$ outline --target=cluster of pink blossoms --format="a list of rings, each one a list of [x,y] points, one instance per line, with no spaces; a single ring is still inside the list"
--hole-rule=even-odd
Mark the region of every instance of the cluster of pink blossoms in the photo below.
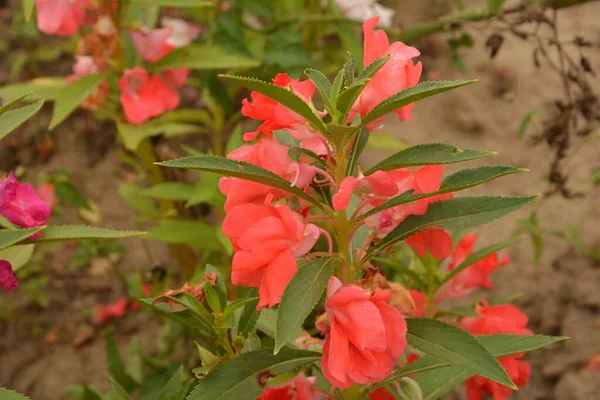
[[[73,74],[67,77],[67,83],[71,83],[85,76],[95,74],[107,69],[115,56],[119,56],[119,34],[116,22],[117,1],[108,1],[100,6],[93,5],[87,0],[36,0],[38,28],[44,33],[64,36],[81,35],[77,48],[77,60],[73,67]],[[120,99],[126,118],[131,124],[139,124],[177,108],[180,101],[178,90],[184,85],[190,72],[187,68],[165,70],[160,73],[150,74],[146,68],[139,66],[125,71],[119,81]],[[202,28],[182,20],[173,18],[162,18],[162,28],[152,29],[142,26],[130,30],[130,37],[134,47],[144,60],[150,63],[155,63],[174,50],[188,45],[202,34]],[[108,81],[103,81],[92,95],[82,103],[87,107],[100,107],[105,103],[110,91]]]
[[[16,226],[24,228],[32,228],[45,225],[45,224],[51,213],[51,209],[50,205],[39,197],[32,185],[19,183],[11,171],[8,176],[0,179],[0,215]],[[7,291],[18,288],[19,284],[13,273],[11,264],[5,260],[0,260],[0,288]],[[30,239],[36,239],[41,233],[37,233],[30,237]]]

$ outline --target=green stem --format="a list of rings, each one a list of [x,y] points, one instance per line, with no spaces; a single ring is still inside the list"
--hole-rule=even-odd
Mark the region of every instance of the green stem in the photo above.
[[[437,284],[436,276],[437,268],[437,262],[428,251],[422,259],[423,264],[425,268],[428,282],[427,289],[427,305],[426,316],[430,318],[434,317],[436,309],[435,297],[438,289]]]
[[[351,227],[346,214],[346,210],[336,211],[334,218],[335,229],[337,235],[338,251],[342,257],[342,280],[346,285],[349,281],[349,269],[351,264],[350,243],[350,239]],[[338,186],[338,188],[345,177],[345,171],[347,160],[344,151],[338,148],[336,150],[337,160],[337,164],[334,177]]]

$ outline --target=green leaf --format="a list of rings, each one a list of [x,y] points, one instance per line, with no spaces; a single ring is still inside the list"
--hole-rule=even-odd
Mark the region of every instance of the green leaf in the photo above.
[[[219,75],[222,77],[236,82],[251,90],[258,92],[280,103],[301,116],[311,123],[316,129],[324,134],[327,134],[327,128],[321,119],[306,102],[297,95],[288,89],[255,79],[231,75]]]
[[[22,0],[23,10],[25,18],[25,21],[30,21],[33,11],[35,3],[35,0]]]
[[[34,249],[34,245],[23,245],[11,246],[0,250],[0,260],[5,260],[10,262],[13,271],[16,271],[26,264],[32,256]]]
[[[32,104],[16,109],[8,111],[0,115],[0,140],[7,136],[11,132],[35,114],[40,110],[44,102],[42,99]]]
[[[468,81],[444,81],[422,82],[393,95],[378,105],[370,112],[366,115],[362,122],[362,126],[365,126],[374,121],[375,121],[393,111],[417,101],[431,96],[440,93],[463,86],[476,82],[476,80]]]
[[[406,320],[408,325],[407,338],[409,344],[419,350],[440,360],[465,369],[514,389],[516,387],[506,372],[495,357],[473,336],[458,327],[438,321],[421,318],[410,318]]]
[[[259,300],[257,297],[255,300],[245,305],[240,316],[237,329],[237,333],[241,335],[245,335],[253,330],[259,317],[260,312],[256,310]],[[254,288],[250,295],[250,296],[254,297],[258,295],[258,291]]]
[[[167,137],[172,137],[189,134],[198,133],[207,133],[206,128],[199,125],[179,122],[164,122],[160,118],[147,122],[141,125],[133,125],[121,123],[117,123],[117,129],[120,137],[126,149],[131,151],[135,151],[141,142],[147,138],[163,134]]]
[[[327,77],[321,72],[317,70],[313,69],[306,69],[305,73],[308,77],[315,85],[320,94],[323,101],[325,107],[330,114],[335,115],[337,110],[332,106],[330,99],[331,89],[331,84]]]
[[[458,306],[452,308],[448,310],[443,310],[436,312],[435,317],[433,318],[437,319],[441,317],[447,316],[458,317],[478,317],[481,315],[476,312],[472,306]]]
[[[518,292],[509,294],[506,295],[492,296],[487,299],[490,306],[495,306],[495,305],[511,303],[517,299],[523,296],[523,292]]]
[[[170,311],[170,305],[163,303],[159,303],[153,304],[152,299],[140,299],[138,301],[152,308],[162,315],[166,316],[175,320],[196,330],[205,337],[212,337],[216,334],[210,324],[203,318],[192,310],[188,310],[173,312]],[[183,304],[181,299],[173,297],[173,301]]]
[[[318,258],[301,266],[287,286],[282,296],[278,315],[274,350],[276,354],[281,350],[303,324],[305,320],[320,299],[323,292],[326,288],[330,278],[333,274],[336,265],[339,265],[339,260],[331,257],[325,258]]]
[[[248,297],[246,298],[239,298],[229,303],[226,307],[223,313],[223,319],[225,319],[239,309],[246,306],[247,304],[255,302],[259,298],[257,297]]]
[[[0,387],[0,398],[3,400],[31,400],[31,398],[27,396],[18,393],[14,391],[7,388],[4,388]]]
[[[0,230],[0,249],[3,249],[27,238],[39,231],[46,228],[42,226],[42,227],[31,228],[27,229],[5,230]]]
[[[49,77],[42,77],[23,83],[5,86],[0,88],[0,98],[7,99],[16,98],[27,92],[32,92],[28,97],[28,101],[45,100],[54,100],[58,94],[65,86],[65,79],[62,77],[57,78]]]
[[[52,118],[50,122],[49,129],[52,130],[71,114],[82,102],[92,95],[97,88],[107,77],[107,73],[99,73],[85,76],[65,86],[58,94],[56,98]]]
[[[183,293],[171,298],[174,299],[181,304],[185,306],[197,315],[208,324],[212,324],[213,320],[212,316],[205,307],[200,300],[195,297],[187,293]]]
[[[183,367],[179,365],[179,367],[166,384],[161,391],[157,400],[171,400],[174,393],[176,393],[180,389],[182,385],[183,375]]]
[[[429,205],[426,215],[411,215],[376,245],[371,248],[367,254],[367,259],[376,252],[382,250],[395,243],[405,239],[420,231],[434,226],[449,229],[471,228],[495,220],[529,203],[538,196],[520,197],[502,197],[485,196],[481,197],[464,197],[438,201]]]
[[[7,112],[8,111],[13,107],[20,102],[25,98],[31,94],[31,92],[27,92],[27,93],[22,94],[16,98],[13,99],[8,102],[7,103],[0,106],[0,116]]]
[[[336,106],[340,113],[340,117],[337,120],[341,122],[345,122],[348,117],[351,108],[354,104],[361,93],[370,80],[371,79],[366,79],[362,80],[357,80],[351,85],[347,87],[342,91],[337,99]]]
[[[115,379],[111,377],[110,379],[112,391],[112,397],[111,395],[112,400],[130,400],[130,398],[128,394],[125,390]]]
[[[95,239],[114,239],[145,235],[145,232],[135,231],[123,231],[80,225],[69,225],[67,226],[53,226],[45,229],[41,237],[31,242],[36,243],[62,241],[73,241]]]
[[[154,201],[150,198],[142,195],[142,189],[136,185],[125,182],[121,182],[118,189],[119,194],[136,213],[148,219],[153,219],[159,217],[159,211]]]
[[[363,57],[363,46],[358,34],[356,32],[354,24],[350,21],[341,21],[337,24],[338,26],[336,31],[340,38],[342,44],[342,48],[353,55],[357,60],[357,66],[361,69]]]
[[[517,241],[521,240],[524,237],[513,237],[497,243],[491,245],[479,250],[469,255],[462,263],[457,266],[442,280],[441,284],[443,284],[451,279],[470,266],[488,256],[509,246]]]
[[[222,310],[220,302],[219,297],[214,287],[205,279],[203,286],[207,302],[212,311],[216,313],[221,313]]]
[[[471,372],[454,366],[450,366],[423,373],[417,376],[416,380],[423,392],[423,400],[432,400],[437,399],[444,395],[473,375]]]
[[[358,164],[360,156],[364,150],[368,143],[371,134],[367,128],[363,128],[354,139],[345,172],[346,176],[350,176],[353,174],[354,170]]]
[[[403,150],[409,147],[407,143],[393,137],[388,134],[380,132],[371,132],[369,140],[367,147],[380,150]]]
[[[199,221],[177,220],[166,220],[160,222],[159,226],[148,232],[146,239],[150,240],[159,241],[172,244],[188,244],[194,247],[213,250],[218,250],[221,248],[216,237],[215,227]]]
[[[501,177],[509,174],[526,171],[526,170],[517,168],[510,166],[485,166],[476,168],[461,170],[445,178],[441,184],[439,190],[433,192],[417,194],[413,194],[412,191],[407,191],[399,195],[393,197],[384,203],[372,209],[356,218],[356,222],[361,221],[374,214],[396,206],[413,202],[417,200],[442,194],[464,190]]]
[[[358,78],[359,80],[370,79],[390,60],[390,56],[386,56],[377,59],[372,62],[361,72]]]
[[[340,70],[336,76],[331,87],[330,94],[330,100],[331,104],[337,104],[337,100],[339,96],[344,80],[344,71]]]
[[[241,124],[238,124],[234,129],[227,143],[226,147],[225,154],[229,154],[229,153],[245,144],[244,140],[243,139],[243,133],[242,129]]]
[[[194,186],[188,184],[176,182],[170,182],[168,183],[163,183],[152,187],[141,192],[142,195],[160,199],[175,200],[186,201],[195,193],[196,189]]]
[[[488,8],[489,13],[499,16],[503,16],[503,8],[505,1],[506,0],[487,0]]]
[[[195,7],[214,7],[214,3],[210,1],[206,0],[132,0],[132,3],[136,3],[146,5],[168,7],[176,8]]]
[[[528,234],[530,238],[534,251],[534,264],[536,267],[539,266],[541,259],[543,255],[545,246],[540,227],[537,211],[533,211],[528,218],[524,219],[518,221],[521,226]]]
[[[7,219],[4,216],[0,215],[0,227],[3,228],[11,230],[13,230],[17,229],[15,225],[14,225]]]
[[[65,205],[69,205],[74,207],[78,209],[82,209],[91,210],[90,206],[86,198],[76,186],[69,182],[61,181],[54,184],[56,196],[60,202]]]
[[[205,268],[205,274],[215,274],[217,278],[216,279],[216,283],[215,290],[218,296],[218,300],[220,304],[220,308],[223,309],[227,306],[227,289],[225,281],[223,276],[219,270],[214,266],[208,263]],[[229,272],[229,269],[226,270]]]
[[[112,379],[120,386],[121,386],[126,396],[128,391],[133,390],[136,386],[135,382],[126,372],[125,365],[115,342],[110,338],[106,338],[106,356],[109,372]]]
[[[388,171],[411,166],[440,164],[447,164],[471,160],[495,154],[494,152],[473,150],[466,149],[462,150],[451,145],[438,143],[432,143],[413,146],[401,151],[382,161],[372,168],[365,172],[365,175],[369,175],[379,170]]]
[[[188,397],[187,400],[226,400],[253,399],[259,396],[263,390],[255,376],[262,371],[267,370],[274,374],[279,374],[287,372],[301,366],[319,361],[322,354],[307,351],[284,349],[275,356],[272,349],[263,349],[254,352],[246,353],[225,362],[217,369],[200,382]]]
[[[328,167],[324,160],[320,158],[317,154],[307,149],[299,147],[293,147],[288,150],[288,156],[294,161],[299,161],[303,157],[309,158],[311,162],[319,166],[323,169],[327,169]]]
[[[157,163],[159,165],[176,168],[182,168],[215,173],[240,178],[267,185],[290,193],[309,201],[309,202],[322,208],[324,207],[317,200],[300,189],[292,185],[287,181],[279,176],[265,169],[247,163],[215,156],[200,156],[196,157],[188,157]]]
[[[153,64],[150,70],[156,72],[168,69],[181,68],[189,68],[199,70],[230,69],[239,69],[254,68],[260,66],[260,62],[256,60],[237,54],[230,53],[224,48],[217,46],[205,44],[193,44],[175,50],[160,60]]]
[[[542,110],[534,110],[529,112],[528,112],[523,118],[519,126],[518,132],[517,134],[518,138],[523,138],[524,135],[527,130],[533,119],[536,115],[542,114],[545,112]]]

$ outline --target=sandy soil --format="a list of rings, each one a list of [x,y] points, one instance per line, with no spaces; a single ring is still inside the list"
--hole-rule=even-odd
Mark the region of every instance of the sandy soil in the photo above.
[[[531,172],[513,176],[470,190],[468,194],[526,195],[545,191],[549,154],[544,147],[532,147],[517,137],[518,126],[527,111],[546,107],[560,92],[560,82],[548,71],[533,67],[530,47],[522,41],[508,38],[496,60],[489,60],[484,51],[485,35],[474,29],[475,47],[463,52],[469,71],[459,72],[449,69],[445,57],[422,57],[427,71],[438,79],[479,78],[480,83],[423,101],[414,110],[414,122],[401,123],[389,120],[384,131],[408,143],[445,142],[464,148],[496,150],[498,155],[468,165],[507,164],[528,168]],[[592,260],[576,253],[568,243],[547,235],[545,250],[540,267],[534,268],[532,247],[526,239],[507,250],[514,262],[496,274],[497,293],[525,292],[517,302],[530,316],[532,329],[539,333],[569,335],[571,340],[526,357],[533,365],[531,384],[514,398],[538,400],[553,399],[577,400],[590,399],[600,392],[598,371],[580,371],[590,358],[600,353],[600,331],[596,323],[600,320],[600,269]],[[30,395],[37,400],[63,399],[62,390],[66,385],[87,383],[106,390],[108,383],[101,329],[92,326],[84,313],[100,301],[106,303],[124,294],[115,277],[96,278],[87,269],[71,275],[64,272],[72,250],[68,250],[48,261],[47,272],[52,278],[49,307],[44,310],[28,308],[13,293],[6,298],[19,309],[19,317],[9,323],[0,322],[0,383]],[[117,193],[120,150],[114,144],[114,129],[109,126],[96,127],[80,112],[50,134],[44,130],[49,118],[47,110],[44,116],[28,124],[12,136],[22,145],[35,136],[51,135],[56,145],[54,154],[45,164],[29,154],[16,153],[3,147],[0,151],[0,170],[26,164],[31,177],[41,171],[69,170],[75,182],[103,211],[102,226],[134,229],[131,212]],[[528,208],[478,230],[482,244],[506,238],[517,229],[517,221],[537,208],[544,228],[561,231],[576,223],[579,233],[589,245],[600,245],[598,198],[600,189],[592,187],[591,174],[600,167],[600,144],[590,141],[567,165],[573,189],[590,193],[584,198],[571,200],[555,197],[541,200]],[[597,23],[600,2],[566,10],[560,15],[561,33],[567,37],[581,34],[597,45],[587,53],[593,65],[600,66],[600,27]],[[132,314],[119,323],[116,339],[124,347],[134,334],[141,337],[146,346],[152,346],[158,326],[145,314]],[[397,23],[415,23],[440,10],[424,2],[400,2]],[[128,253],[118,264],[125,273],[151,269],[136,239],[126,241]],[[497,96],[495,89],[499,79],[508,75],[512,102]],[[97,340],[76,349],[72,343],[77,334],[90,329]],[[362,160],[365,167],[388,155],[387,151],[370,149]],[[153,247],[155,259],[168,262],[165,248]],[[52,223],[77,223],[78,216],[68,214]],[[109,290],[90,290],[102,279]],[[0,80],[6,81],[6,70],[1,70]],[[598,76],[593,82],[600,89]]]

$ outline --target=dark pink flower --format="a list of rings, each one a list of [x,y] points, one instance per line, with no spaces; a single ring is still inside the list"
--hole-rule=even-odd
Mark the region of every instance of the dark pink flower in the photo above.
[[[31,228],[44,225],[49,217],[51,212],[51,208],[49,204],[41,199],[37,194],[34,188],[29,184],[22,184],[17,181],[12,171],[6,178],[0,180],[0,214],[14,224],[26,228]],[[39,232],[31,237],[33,239],[38,238]]]
[[[329,331],[323,347],[322,369],[325,377],[336,388],[348,388],[355,383],[364,384],[379,382],[388,377],[396,364],[396,359],[403,354],[406,348],[406,322],[397,310],[388,304],[392,294],[376,287],[374,295],[355,285],[344,285],[337,277],[331,277],[329,284],[326,308]]]
[[[374,108],[389,97],[405,89],[418,83],[423,68],[420,62],[415,65],[412,60],[421,54],[418,50],[401,42],[395,42],[390,45],[387,35],[384,30],[374,31],[380,19],[376,17],[368,20],[363,24],[364,38],[364,67],[368,66],[374,61],[389,54],[391,58],[373,77],[362,92],[353,107],[349,116],[349,122],[357,115],[364,117]],[[401,121],[412,118],[411,111],[414,103],[395,110]],[[383,118],[369,124],[369,129],[374,130],[379,129]]]
[[[151,118],[158,116],[167,111],[176,109],[180,100],[178,92],[166,83],[160,76],[156,75],[150,77],[147,71],[141,67],[137,67],[131,70],[127,70],[119,82],[119,87],[121,91],[120,99],[126,116],[129,122],[133,124],[140,124]]]
[[[6,291],[10,291],[18,288],[20,285],[18,281],[14,275],[11,264],[5,260],[0,260],[0,288]]]
[[[47,34],[55,34],[61,36],[70,36],[78,32],[79,28],[83,24],[85,16],[84,8],[86,4],[86,0],[36,0],[37,20],[37,25],[39,30]]]

